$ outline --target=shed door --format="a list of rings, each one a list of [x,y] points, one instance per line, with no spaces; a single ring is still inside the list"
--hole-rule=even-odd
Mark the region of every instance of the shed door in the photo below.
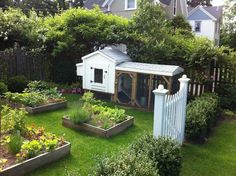
[[[93,67],[92,65],[90,68],[90,77],[91,89],[96,91],[107,92],[108,92],[108,74],[109,76],[108,72],[109,66],[108,64],[98,65],[97,63],[95,64],[91,64],[95,66]]]

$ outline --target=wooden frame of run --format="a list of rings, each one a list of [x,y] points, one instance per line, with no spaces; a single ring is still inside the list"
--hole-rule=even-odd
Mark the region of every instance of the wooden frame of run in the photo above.
[[[113,96],[112,94],[111,100],[116,103],[127,106],[136,106],[141,109],[146,109],[151,110],[152,105],[152,101],[151,99],[152,95],[152,91],[159,85],[154,85],[154,81],[153,81],[155,78],[157,76],[164,81],[167,86],[170,95],[172,92],[173,77],[171,76],[166,76],[150,74],[146,74],[144,75],[149,75],[148,84],[147,82],[148,90],[148,99],[147,108],[142,107],[137,100],[137,92],[138,74],[140,73],[127,71],[116,70],[115,85],[115,92]],[[127,74],[132,80],[131,97],[131,101],[127,103],[121,102],[118,97],[118,93],[119,77],[123,74]]]

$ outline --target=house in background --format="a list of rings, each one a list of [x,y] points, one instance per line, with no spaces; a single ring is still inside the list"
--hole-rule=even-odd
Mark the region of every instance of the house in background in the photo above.
[[[218,6],[206,7],[198,6],[194,8],[188,8],[186,0],[153,0],[157,3],[159,3],[166,13],[166,17],[170,19],[176,16],[181,15],[185,17],[189,22],[192,27],[193,33],[195,33],[197,36],[206,37],[210,40],[217,46],[219,45],[220,35],[220,26],[222,22],[223,10],[223,6]],[[87,0],[84,5],[85,8],[90,9],[94,8],[95,5],[98,5],[104,13],[110,13],[127,18],[131,18],[138,6],[137,1],[139,0]],[[126,50],[126,46],[120,46],[122,51]]]
[[[188,8],[189,14],[187,19],[192,27],[193,32],[198,36],[206,37],[210,40],[217,46],[219,45],[220,37],[220,26],[222,22],[223,8],[222,6],[218,6],[206,7],[198,6],[194,8]]]
[[[94,5],[98,5],[105,13],[110,13],[127,18],[131,18],[138,6],[137,0],[87,0],[84,5],[85,8],[90,9],[94,8]],[[168,18],[171,18],[177,15],[182,15],[186,17],[188,12],[187,9],[187,3],[183,0],[155,0],[156,3],[160,3],[160,4],[166,12]]]

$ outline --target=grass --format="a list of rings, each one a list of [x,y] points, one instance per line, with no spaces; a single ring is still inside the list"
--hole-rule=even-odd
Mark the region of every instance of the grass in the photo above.
[[[70,129],[65,128],[61,125],[62,121],[62,116],[73,112],[73,109],[79,108],[78,103],[79,96],[74,95],[66,97],[69,101],[69,107],[65,110],[60,110],[52,112],[44,113],[30,117],[28,120],[29,124],[34,124],[37,126],[41,126],[45,127],[45,129],[58,135],[65,135],[65,139],[72,143],[72,150],[70,156],[57,162],[35,171],[29,176],[59,176],[63,175],[66,166],[69,170],[77,170],[83,176],[88,174],[91,168],[95,166],[98,156],[109,155],[113,153],[117,153],[133,141],[140,135],[148,131],[152,132],[153,114],[149,112],[143,112],[135,110],[128,109],[126,113],[135,117],[135,125],[123,133],[108,139],[97,137],[80,132],[74,131]]]
[[[92,167],[96,165],[97,158],[114,153],[119,155],[119,151],[126,147],[140,135],[152,131],[153,121],[153,113],[149,112],[144,112],[132,109],[127,109],[127,114],[131,115],[135,117],[135,125],[123,133],[108,139],[93,136],[62,127],[61,122],[62,115],[73,113],[74,108],[79,108],[78,102],[79,96],[72,95],[66,97],[69,101],[69,107],[66,109],[32,116],[28,120],[29,125],[33,123],[37,126],[42,126],[46,128],[46,130],[50,131],[58,135],[65,135],[65,138],[72,143],[72,148],[71,155],[55,163],[48,165],[33,172],[30,176],[63,176],[65,172],[65,167],[71,170],[76,170],[83,176],[88,174]],[[228,175],[226,176],[236,175],[236,132],[236,121],[232,120],[223,121],[220,126],[215,129],[207,144],[202,145],[190,144],[185,144],[183,147],[183,166],[181,176],[203,176],[208,175],[221,176]]]
[[[181,176],[206,176],[210,175],[219,176],[236,176],[236,120],[227,120],[222,122],[219,126],[216,127],[212,135],[208,140],[207,144],[201,145],[192,144],[188,144],[183,147],[183,153],[184,159],[182,172]]]

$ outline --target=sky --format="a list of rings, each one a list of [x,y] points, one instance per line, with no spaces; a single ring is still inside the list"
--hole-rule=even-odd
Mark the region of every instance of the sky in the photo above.
[[[222,5],[224,4],[224,0],[212,0],[212,2],[213,6],[217,6]]]

